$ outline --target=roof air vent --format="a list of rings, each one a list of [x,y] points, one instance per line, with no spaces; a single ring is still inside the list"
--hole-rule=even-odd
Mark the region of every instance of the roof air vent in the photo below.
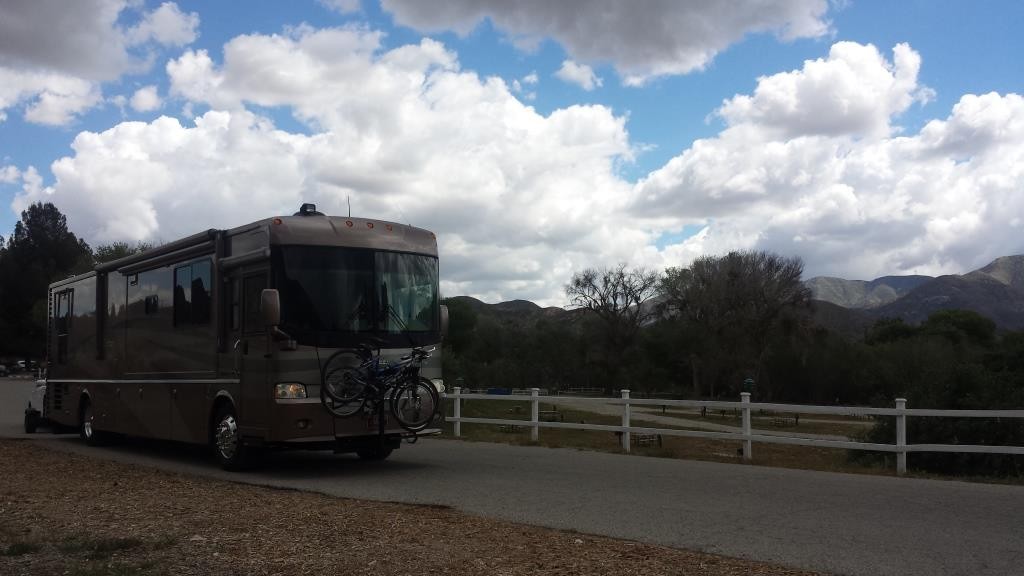
[[[322,212],[317,211],[315,204],[309,203],[303,203],[300,208],[299,211],[294,214],[294,216],[325,216]]]

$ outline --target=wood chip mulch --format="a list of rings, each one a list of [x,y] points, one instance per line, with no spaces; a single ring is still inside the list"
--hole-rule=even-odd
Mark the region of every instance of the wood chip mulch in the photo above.
[[[255,575],[342,574],[403,575],[463,574],[484,575],[606,575],[795,576],[815,573],[706,554],[511,523],[468,515],[451,509],[343,499],[310,493],[271,489],[182,475],[56,451],[29,441],[0,440],[0,574],[90,576],[132,574],[201,575],[250,574]]]

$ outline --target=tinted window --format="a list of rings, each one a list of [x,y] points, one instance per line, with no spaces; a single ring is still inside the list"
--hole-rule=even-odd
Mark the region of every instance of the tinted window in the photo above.
[[[264,328],[261,317],[261,304],[262,290],[267,288],[267,281],[264,275],[246,277],[243,282],[244,302],[243,300],[244,316],[244,331],[248,333],[255,332],[262,332]]]
[[[278,287],[282,297],[282,324],[301,331],[332,331],[361,332],[373,330],[374,310],[373,256],[371,251],[342,249],[331,247],[300,247],[286,246],[282,248],[283,266]]]
[[[240,280],[236,278],[232,278],[230,281],[230,286],[229,291],[231,302],[231,313],[230,318],[231,326],[231,330],[239,330],[241,326],[241,313]]]
[[[210,320],[211,280],[211,262],[208,260],[203,260],[192,264],[191,294],[192,320],[193,324],[208,324]]]
[[[211,277],[211,264],[209,260],[204,260],[176,268],[174,272],[174,325],[179,326],[208,324],[210,320]]]
[[[191,317],[192,271],[191,266],[183,266],[175,269],[174,300],[174,324],[177,326],[187,325],[191,323]]]

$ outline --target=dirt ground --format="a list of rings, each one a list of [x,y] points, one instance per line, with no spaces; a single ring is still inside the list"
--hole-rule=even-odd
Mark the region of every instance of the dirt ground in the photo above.
[[[804,575],[813,573],[740,560],[475,517],[446,508],[340,499],[317,494],[264,488],[170,473],[54,451],[29,441],[0,440],[0,574],[90,576],[133,574],[190,575],[254,574],[258,575],[325,574],[423,575],[436,574],[529,575],[553,574],[604,575]]]

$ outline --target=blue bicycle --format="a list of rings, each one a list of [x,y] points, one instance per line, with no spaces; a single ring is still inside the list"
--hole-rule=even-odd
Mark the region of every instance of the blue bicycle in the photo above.
[[[326,362],[321,389],[321,401],[329,412],[338,417],[346,417],[361,413],[383,415],[385,405],[402,428],[411,432],[421,431],[429,425],[440,406],[438,390],[431,381],[419,375],[420,367],[434,349],[413,348],[408,356],[401,357],[397,362],[389,363],[381,358],[379,345],[374,349],[366,344],[353,350],[339,351]]]

